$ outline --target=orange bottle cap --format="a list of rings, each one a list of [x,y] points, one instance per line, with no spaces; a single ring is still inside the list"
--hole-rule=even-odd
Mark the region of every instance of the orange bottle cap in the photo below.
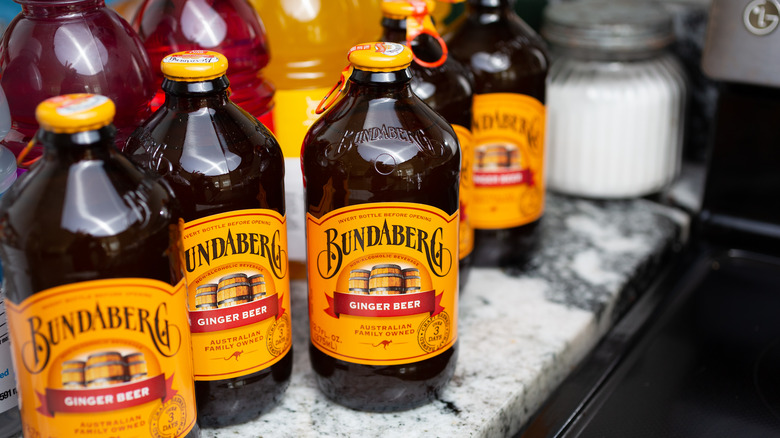
[[[161,61],[161,69],[163,74],[167,79],[184,82],[197,82],[215,79],[222,76],[226,73],[228,66],[228,61],[226,57],[220,53],[212,51],[202,50],[191,50],[173,53],[167,56]]]
[[[435,9],[435,1],[429,0],[387,0],[381,3],[381,9],[383,16],[392,19],[403,19],[412,16],[428,15]]]
[[[107,97],[101,95],[81,93],[83,94],[71,94],[53,97],[41,102],[36,109],[36,118],[41,128],[49,132],[69,134],[98,129],[112,123],[116,110],[113,101]]]
[[[378,72],[387,72],[401,70],[407,68],[411,64],[413,57],[412,51],[402,44],[385,42],[371,42],[357,45],[351,48],[348,54],[347,59],[354,68],[367,71]]]

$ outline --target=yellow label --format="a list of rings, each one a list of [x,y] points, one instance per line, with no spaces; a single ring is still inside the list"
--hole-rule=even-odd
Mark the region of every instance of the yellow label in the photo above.
[[[285,158],[300,158],[304,138],[308,130],[319,117],[316,111],[318,104],[330,91],[329,87],[298,90],[277,90],[274,97],[275,103],[273,114],[273,121],[274,131],[282,149]]]
[[[183,280],[176,287],[153,279],[122,278],[69,284],[37,293],[19,304],[6,302],[19,389],[24,435],[30,437],[66,437],[81,436],[104,437],[178,437],[186,435],[194,426],[196,419],[190,339],[186,307],[186,291]]]
[[[542,216],[544,205],[544,145],[545,109],[542,103],[530,96],[508,93],[474,95],[472,132],[474,143],[474,194],[471,221],[475,229],[499,229],[517,227],[534,221]]]
[[[473,202],[473,161],[474,155],[472,134],[467,128],[454,124],[452,126],[457,136],[461,149],[461,167],[459,191],[460,201],[459,209],[460,215],[459,242],[459,255],[460,259],[464,259],[473,251],[474,243],[474,229],[471,223],[471,206]]]
[[[458,214],[449,215],[431,206],[407,203],[371,203],[347,207],[330,212],[320,219],[307,215],[310,326],[312,343],[325,354],[348,362],[371,365],[389,365],[413,363],[436,356],[450,348],[457,339],[458,273]]]
[[[181,225],[185,251],[184,262],[188,287],[195,379],[202,381],[219,380],[247,375],[268,368],[283,358],[292,346],[286,224],[285,217],[274,211],[263,209],[249,209],[209,216]]]

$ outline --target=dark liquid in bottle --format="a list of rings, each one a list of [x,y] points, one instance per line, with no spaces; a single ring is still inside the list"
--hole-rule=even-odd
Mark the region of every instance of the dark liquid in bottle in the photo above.
[[[435,67],[425,67],[414,61],[410,66],[412,77],[411,86],[416,95],[450,123],[471,130],[473,79],[470,72],[458,61],[449,55],[442,65]],[[416,57],[427,63],[434,63],[441,58],[443,50],[437,40],[427,34],[420,34],[413,41],[411,47]],[[406,20],[383,17],[382,24],[384,31],[380,40],[406,44]],[[474,256],[470,253],[461,257],[459,264],[459,278],[461,291],[468,280]],[[461,178],[469,178],[467,169],[472,165],[472,154],[461,153]],[[460,224],[463,226],[463,216]]]
[[[225,91],[229,85],[225,76],[213,80],[201,82],[181,82],[164,80],[163,88],[166,92],[166,102],[129,140],[125,151],[135,162],[161,176],[172,189],[182,207],[182,218],[186,222],[221,213],[246,209],[269,209],[285,215],[283,183],[284,167],[280,148],[267,129],[243,110],[229,101]],[[278,402],[288,385],[292,367],[292,349],[280,361],[269,367],[245,376],[213,381],[195,381],[199,423],[205,427],[219,427],[248,421],[268,410]],[[199,165],[183,164],[183,155],[196,153]]]
[[[129,161],[114,145],[114,126],[109,125],[97,130],[71,134],[58,134],[40,130],[36,141],[44,146],[44,157],[2,197],[3,267],[9,302],[19,303],[35,294],[61,285],[102,279],[125,278],[147,278],[175,284],[181,277],[178,257],[178,209],[170,193]],[[192,438],[200,436],[199,429],[196,424],[186,436]],[[79,188],[87,188],[88,192],[67,192]]]
[[[431,205],[453,215],[458,209],[458,193],[460,156],[452,132],[445,122],[413,94],[409,85],[410,75],[407,69],[383,74],[355,69],[345,96],[311,128],[304,141],[303,162],[306,185],[307,212],[317,219],[334,210],[357,204],[383,202],[405,202]],[[311,362],[320,388],[329,398],[352,409],[371,411],[395,411],[413,408],[435,399],[454,372],[458,346],[457,341],[452,347],[432,358],[409,364],[380,366],[358,364],[336,359],[310,344]],[[419,133],[429,139],[430,149],[421,149],[412,144],[399,142],[392,146],[385,142],[355,141],[356,135],[368,127],[398,127],[405,132]],[[388,158],[391,154],[400,160],[395,167]]]
[[[468,0],[468,16],[457,30],[445,37],[451,53],[474,73],[474,95],[493,93],[517,93],[533,97],[542,103],[545,103],[545,81],[548,69],[548,60],[543,43],[536,33],[511,10],[508,0]],[[473,254],[475,266],[493,266],[516,267],[526,263],[538,245],[538,228],[541,218],[526,224],[506,229],[475,229],[475,246]]]

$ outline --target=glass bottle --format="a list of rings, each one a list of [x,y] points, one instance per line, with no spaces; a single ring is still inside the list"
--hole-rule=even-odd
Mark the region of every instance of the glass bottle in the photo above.
[[[521,266],[527,262],[538,243],[538,228],[544,209],[544,174],[545,84],[548,68],[548,59],[543,40],[513,12],[509,0],[468,0],[468,15],[459,28],[445,37],[451,53],[472,71],[475,80],[472,130],[475,150],[474,171],[474,200],[470,216],[475,230],[474,266]]]
[[[289,280],[287,258],[282,153],[272,134],[258,120],[228,99],[227,58],[221,54],[210,51],[184,51],[163,58],[165,102],[129,140],[126,152],[136,162],[160,176],[171,187],[182,207],[184,269],[187,280],[195,362],[195,384],[200,425],[204,427],[216,427],[248,421],[273,407],[281,397],[289,382],[292,364]],[[227,337],[243,338],[242,345],[228,344],[226,349],[211,347]]]
[[[105,6],[104,0],[72,0],[55,2],[47,0],[14,0],[22,6],[22,12],[11,23],[0,41],[0,70],[2,74],[0,81],[9,101],[13,127],[2,143],[18,156],[33,137],[38,127],[35,117],[36,105],[50,96],[72,93],[100,93],[119,103],[114,121],[117,130],[116,143],[120,150],[133,130],[152,114],[148,106],[154,94],[154,83],[149,61],[137,35],[117,13]],[[26,155],[25,163],[41,155],[41,147],[35,147]]]
[[[410,45],[415,58],[410,67],[412,74],[411,86],[415,94],[450,123],[458,136],[461,150],[460,219],[459,265],[460,287],[463,288],[468,279],[472,260],[471,253],[473,249],[474,237],[469,215],[473,182],[471,177],[473,158],[470,129],[473,86],[473,79],[469,70],[453,57],[448,55],[446,45],[439,36],[429,15],[435,6],[435,2],[386,0],[382,4],[383,21],[382,21],[383,33],[379,40]]]
[[[176,205],[171,193],[131,162],[115,148],[114,103],[102,95],[78,94],[48,98],[37,107],[37,120],[41,127],[35,139],[45,150],[41,159],[10,188],[0,201],[0,246],[6,291],[6,305],[25,436],[77,435],[84,425],[123,423],[124,429],[105,432],[117,437],[152,436],[198,437],[196,418],[189,327],[186,310],[186,293],[178,260],[180,255]],[[127,422],[130,417],[144,421]]]
[[[263,77],[262,70],[269,62],[268,44],[263,23],[247,0],[145,0],[139,8],[131,24],[136,29],[151,60],[156,80],[157,93],[152,106],[153,111],[161,105],[165,97],[160,87],[164,78],[159,69],[160,62],[168,54],[181,51],[203,49],[216,51],[227,57],[230,63],[228,74],[231,80],[231,100],[273,130],[273,121],[270,113],[273,107],[274,87]]]
[[[435,398],[453,374],[457,353],[458,200],[460,151],[455,133],[446,121],[418,98],[410,89],[412,52],[400,43],[365,43],[352,48],[349,55],[352,70],[335,102],[310,129],[304,141],[302,161],[306,187],[309,304],[311,333],[310,358],[319,387],[331,400],[354,409],[372,411],[397,411],[421,405]],[[322,105],[331,105],[330,97]]]

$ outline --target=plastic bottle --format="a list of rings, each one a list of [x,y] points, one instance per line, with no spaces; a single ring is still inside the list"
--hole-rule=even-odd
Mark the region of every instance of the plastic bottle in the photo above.
[[[144,51],[136,34],[126,22],[100,0],[71,0],[55,2],[44,0],[14,0],[22,6],[22,12],[11,23],[0,41],[0,70],[2,74],[0,83],[5,90],[9,103],[14,127],[2,143],[18,156],[33,137],[38,127],[35,117],[35,110],[38,103],[50,97],[71,93],[100,93],[119,103],[114,122],[117,129],[116,141],[120,151],[130,133],[151,114],[148,105],[154,93],[154,84],[148,57]],[[25,156],[25,162],[40,155],[41,148],[36,146]]]
[[[274,406],[288,386],[292,363],[289,279],[286,243],[283,160],[281,149],[271,133],[260,122],[228,99],[227,58],[213,51],[187,51],[169,55],[162,60],[166,101],[128,141],[126,153],[141,165],[157,174],[169,184],[182,206],[184,266],[189,292],[189,307],[192,324],[199,423],[205,427],[217,427],[251,420]],[[230,337],[242,337],[252,344],[224,349],[210,348],[214,343]],[[241,319],[225,322],[212,322],[226,316],[239,315]]]
[[[2,268],[0,265],[0,394],[8,394],[0,402],[0,436],[6,437],[11,436],[21,431],[21,421],[17,407],[18,406],[17,391],[12,363],[10,343],[6,321],[4,301],[5,293],[2,284]],[[4,194],[17,178],[17,169],[15,157],[7,148],[0,146],[0,197]],[[4,138],[10,128],[11,121],[7,103],[2,88],[0,88],[0,139]]]
[[[475,266],[502,266],[521,267],[529,260],[538,244],[538,227],[544,210],[544,177],[545,81],[548,69],[548,59],[542,39],[513,12],[509,0],[468,0],[468,17],[455,32],[445,36],[451,54],[471,69],[475,80],[472,130],[475,150],[474,175],[474,200],[471,212],[472,224],[475,228],[475,247],[473,255]]]
[[[318,103],[328,91],[344,67],[343,57],[350,47],[364,40],[365,35],[370,35],[369,39],[374,39],[380,32],[377,0],[249,0],[262,17],[266,27],[272,56],[266,74],[276,87],[274,117],[274,132],[284,152],[286,170],[285,183],[288,214],[289,245],[292,278],[305,278],[305,229],[304,194],[300,163],[301,146],[307,130],[318,117],[315,111]]]
[[[456,132],[461,148],[460,225],[459,258],[460,287],[464,288],[471,267],[474,238],[470,220],[470,206],[473,189],[472,173],[473,153],[470,128],[473,87],[473,79],[468,69],[453,57],[448,55],[446,44],[439,36],[429,14],[437,3],[418,0],[388,0],[382,3],[383,18],[382,23],[384,31],[379,40],[410,45],[416,60],[409,66],[412,73],[411,86],[416,95],[447,120]]]
[[[152,109],[159,107],[164,99],[164,94],[159,87],[164,79],[159,69],[160,63],[165,56],[174,52],[203,49],[216,51],[226,56],[230,63],[228,75],[231,79],[231,100],[264,123],[268,128],[273,129],[273,120],[270,113],[273,107],[274,88],[263,76],[261,71],[268,63],[269,57],[264,25],[247,0],[144,0],[133,20],[133,27],[137,30],[150,57],[157,82],[157,94]]]
[[[458,201],[460,154],[456,134],[445,120],[424,103],[410,90],[412,51],[399,43],[366,43],[353,47],[348,56],[353,69],[337,100],[310,129],[304,141],[302,162],[306,186],[308,274],[311,337],[310,358],[320,390],[334,401],[354,409],[372,411],[396,411],[415,407],[434,400],[453,374],[457,356],[458,278]],[[380,326],[397,326],[395,334],[372,328]]]
[[[133,164],[116,149],[113,128],[114,103],[101,95],[76,94],[50,98],[38,105],[37,118],[41,128],[35,138],[44,148],[43,158],[22,176],[0,200],[0,246],[7,297],[6,304],[25,436],[53,436],[80,430],[84,424],[121,424],[126,427],[110,432],[115,437],[157,436],[198,437],[195,407],[189,327],[186,310],[186,291],[178,262],[180,239],[175,201],[166,189]]]

